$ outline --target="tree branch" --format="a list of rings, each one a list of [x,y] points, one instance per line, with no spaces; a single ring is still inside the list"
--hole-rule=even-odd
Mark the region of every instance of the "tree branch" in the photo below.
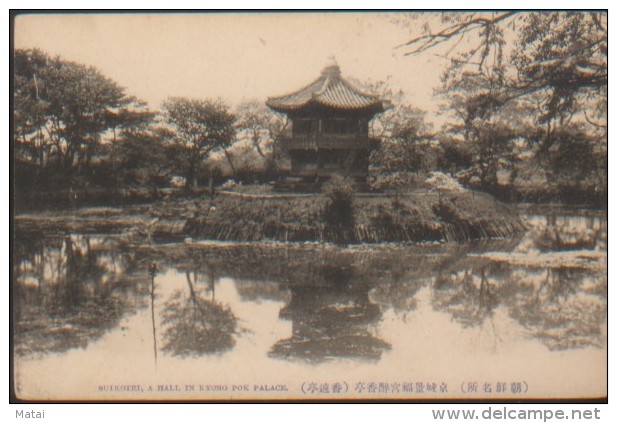
[[[586,111],[584,110],[583,109],[583,113],[586,121],[590,124],[595,127],[605,129],[605,131],[608,127],[608,125],[603,125],[592,121],[588,116]]]
[[[477,17],[462,23],[458,23],[447,27],[435,34],[429,33],[412,39],[402,44],[395,47],[395,49],[419,45],[404,55],[414,55],[425,51],[437,45],[444,43],[458,35],[463,35],[468,32],[484,27],[496,24],[513,16],[519,12],[516,11],[503,13],[491,19],[484,17]]]

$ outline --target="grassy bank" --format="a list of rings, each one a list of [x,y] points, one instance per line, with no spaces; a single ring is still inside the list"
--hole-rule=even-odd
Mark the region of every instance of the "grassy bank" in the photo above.
[[[414,242],[427,241],[465,241],[473,239],[510,237],[524,230],[524,224],[510,208],[485,194],[466,191],[441,197],[432,192],[420,192],[402,196],[354,196],[352,200],[352,216],[338,223],[333,223],[330,200],[324,196],[284,197],[269,197],[220,195],[214,200],[192,200],[188,202],[162,202],[157,206],[160,218],[189,212],[184,231],[189,237],[227,241],[256,241],[271,240],[288,242],[310,241],[344,243]]]
[[[15,229],[21,233],[28,232],[51,234],[79,233],[86,234],[115,234],[135,230],[143,226],[151,219],[148,205],[136,205],[126,206],[119,207],[85,207],[69,210],[50,210],[15,214]]]
[[[191,197],[169,195],[152,203],[135,206],[79,208],[71,210],[38,212],[17,215],[15,220],[18,231],[42,231],[46,233],[124,233],[136,242],[186,238],[249,242],[256,241],[302,242],[311,241],[344,244],[398,242],[451,241],[511,237],[526,229],[512,207],[499,202],[488,195],[470,191],[441,195],[431,191],[418,191],[404,195],[368,194],[356,194],[351,197],[347,208],[332,203],[332,199],[321,194],[305,195],[274,195],[259,193],[218,193],[213,200],[207,194]]]

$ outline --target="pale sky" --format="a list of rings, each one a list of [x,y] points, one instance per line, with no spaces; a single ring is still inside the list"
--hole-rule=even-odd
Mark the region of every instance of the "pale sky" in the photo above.
[[[330,56],[335,56],[344,76],[362,81],[391,79],[392,88],[404,90],[410,104],[433,113],[437,108],[432,91],[438,84],[445,61],[433,54],[406,57],[394,47],[409,39],[410,31],[392,23],[385,14],[369,13],[306,13],[252,14],[227,13],[223,14],[114,14],[20,15],[15,24],[15,48],[38,48],[52,55],[59,55],[65,59],[93,66],[126,88],[126,93],[147,101],[156,110],[167,96],[180,96],[202,98],[224,98],[231,106],[248,99],[265,101],[268,96],[280,95],[300,88],[316,79]]]

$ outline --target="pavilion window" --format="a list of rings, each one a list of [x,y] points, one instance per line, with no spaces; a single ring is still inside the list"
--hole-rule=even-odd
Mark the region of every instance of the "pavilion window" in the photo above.
[[[293,134],[296,135],[307,135],[311,134],[313,123],[311,119],[295,119],[293,122]]]
[[[328,134],[341,135],[352,134],[356,134],[356,122],[354,119],[344,118],[332,118],[328,119],[323,119],[323,133]]]

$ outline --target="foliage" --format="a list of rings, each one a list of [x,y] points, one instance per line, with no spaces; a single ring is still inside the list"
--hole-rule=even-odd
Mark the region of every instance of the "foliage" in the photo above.
[[[510,237],[526,228],[511,209],[486,194],[464,192],[446,194],[456,219],[445,221],[436,211],[437,196],[431,193],[419,195],[401,196],[348,197],[346,188],[340,196],[347,199],[353,198],[351,208],[348,202],[341,202],[341,207],[333,207],[335,203],[324,195],[316,196],[305,196],[273,195],[263,196],[221,195],[216,198],[216,207],[213,211],[210,203],[206,200],[181,202],[176,199],[161,207],[173,210],[195,209],[195,214],[187,220],[184,231],[190,237],[232,241],[256,241],[271,240],[295,242],[310,241],[343,243],[409,242],[443,240],[464,240],[497,237]],[[347,213],[352,213],[353,219],[349,218]]]
[[[457,180],[446,174],[438,171],[433,171],[425,181],[425,183],[434,189],[438,191],[439,195],[439,200],[441,204],[442,195],[447,192],[462,192],[463,188],[462,187]]]
[[[571,124],[555,131],[552,135],[554,142],[544,154],[544,167],[547,171],[549,180],[576,187],[591,183],[596,185],[596,189],[603,188],[606,182],[607,168],[607,144],[588,132],[582,124]]]
[[[239,182],[245,183],[270,182],[276,176],[279,171],[277,164],[270,160],[270,156],[268,156],[268,160],[264,160],[256,151],[253,147],[241,144],[238,142],[229,151],[228,158],[223,159],[222,155],[213,156],[210,160],[206,161],[206,166],[211,166],[224,177],[231,178]],[[229,158],[233,159],[233,167],[230,165]]]
[[[175,355],[184,356],[195,356],[220,352],[233,348],[235,342],[232,335],[236,332],[237,320],[229,308],[208,300],[201,298],[194,293],[187,299],[179,292],[166,303],[163,316],[164,334],[164,343],[163,350],[168,351]]]
[[[513,102],[499,107],[490,96],[483,93],[488,88],[488,81],[481,76],[470,74],[464,74],[460,79],[443,88],[440,92],[449,98],[448,106],[454,113],[459,122],[449,124],[446,129],[449,134],[450,146],[457,142],[458,153],[464,155],[454,158],[467,161],[469,177],[477,177],[481,188],[494,192],[498,184],[498,171],[503,170],[512,170],[520,158],[517,143],[526,137],[532,132],[529,128],[529,123],[525,121],[524,117],[529,115],[529,111],[518,102]]]
[[[560,171],[554,178],[559,181],[570,173],[584,173],[584,166],[600,164],[606,154],[607,132],[607,14],[603,12],[509,12],[489,12],[443,13],[440,28],[425,24],[421,33],[399,47],[409,55],[421,54],[430,50],[444,54],[449,63],[443,75],[442,93],[449,103],[447,110],[453,113],[456,122],[448,129],[475,147],[473,173],[480,178],[482,187],[489,190],[496,189],[498,171],[504,169],[514,171],[519,157],[517,149],[524,142],[538,164],[548,169],[553,166],[556,152],[572,150],[571,137],[561,134],[578,132],[576,149],[594,153],[595,157],[559,165]],[[605,171],[594,175],[597,186],[605,186]]]
[[[435,30],[427,24],[423,29],[423,33],[400,46],[410,55],[419,54],[437,47],[450,47],[445,56],[451,60],[443,80],[457,79],[466,72],[473,71],[489,79],[499,91],[498,98],[502,104],[515,98],[547,90],[549,95],[541,99],[549,115],[556,115],[570,104],[570,95],[587,89],[596,90],[607,85],[607,14],[603,12],[531,12],[510,11],[506,12],[486,12],[446,13],[442,14],[441,28]]]
[[[175,141],[179,149],[187,181],[193,187],[197,187],[198,183],[200,164],[210,153],[222,150],[226,152],[227,148],[231,146],[235,133],[234,124],[236,117],[222,101],[192,99],[173,97],[168,99],[163,103],[164,119],[174,131]]]
[[[437,159],[436,167],[440,170],[449,172],[450,174],[454,174],[464,169],[472,167],[474,158],[473,145],[469,142],[457,139],[451,136],[442,136],[439,140],[440,153]]]
[[[430,173],[430,176],[424,181],[435,189],[441,192],[462,192],[463,190],[462,186],[455,179],[448,175],[442,172],[435,171]]]
[[[64,60],[59,57],[52,58],[38,50],[18,50],[14,54],[15,141],[17,154],[45,170],[51,161],[58,166],[58,170],[69,176],[87,171],[91,164],[92,158],[99,153],[103,135],[110,131],[115,134],[117,130],[131,130],[148,123],[154,115],[145,109],[145,104],[125,94],[123,89],[118,84],[102,75],[97,69]]]
[[[380,81],[367,84],[367,91],[390,103],[391,107],[382,113],[378,114],[371,120],[370,135],[379,139],[381,148],[372,154],[371,159],[372,165],[381,172],[412,171],[417,171],[432,169],[438,155],[434,144],[430,142],[432,138],[432,126],[425,121],[426,112],[422,110],[405,103],[405,95],[402,91],[393,92],[388,81]]]
[[[111,147],[111,158],[115,172],[114,176],[119,186],[162,187],[170,183],[175,166],[174,152],[170,146],[170,132],[162,128],[154,128],[148,131],[125,132]]]
[[[91,245],[89,237],[45,238],[36,233],[36,236],[16,237],[15,252],[15,269],[12,300],[15,306],[15,353],[27,355],[54,352],[63,352],[73,348],[83,348],[117,326],[121,319],[134,309],[134,304],[122,292],[115,274],[104,264],[119,259],[116,252],[102,252]],[[37,284],[31,284],[28,280],[38,280]],[[54,272],[46,272],[47,268],[54,268]]]
[[[323,186],[322,191],[327,199],[323,213],[325,222],[331,225],[341,227],[348,227],[354,225],[354,206],[353,202],[354,188],[355,184],[352,178],[334,174]]]
[[[252,100],[241,103],[236,109],[237,120],[236,123],[237,136],[238,141],[247,140],[259,156],[264,163],[266,173],[271,173],[275,171],[278,166],[283,154],[283,150],[281,144],[281,136],[288,126],[289,122],[287,116],[273,111],[266,107],[262,102],[256,100]]]
[[[383,173],[379,172],[371,181],[371,188],[378,191],[392,191],[397,192],[406,190],[410,190],[417,187],[419,184],[419,180],[418,175],[407,172],[401,172]]]

